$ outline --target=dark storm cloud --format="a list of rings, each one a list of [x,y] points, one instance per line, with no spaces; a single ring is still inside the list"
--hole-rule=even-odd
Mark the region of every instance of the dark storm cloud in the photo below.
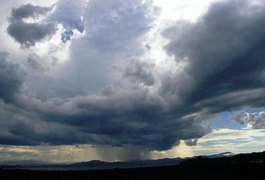
[[[171,40],[166,49],[170,54],[175,56],[177,62],[185,62],[187,65],[184,70],[181,88],[176,87],[178,82],[171,84],[171,89],[165,89],[161,92],[172,92],[172,89],[179,88],[178,93],[185,105],[213,113],[236,109],[246,106],[261,106],[265,103],[260,104],[260,99],[264,97],[264,75],[265,65],[264,61],[265,57],[265,25],[264,20],[265,16],[264,5],[252,5],[250,1],[245,1],[232,0],[213,4],[205,15],[197,22],[193,24],[182,22],[164,32],[165,36]],[[244,95],[240,97],[239,94]]]
[[[12,102],[14,99],[14,97],[17,92],[19,88],[22,83],[22,76],[19,72],[17,66],[7,61],[8,54],[6,53],[0,52],[0,95],[0,99],[1,99],[7,102]]]
[[[54,144],[75,144],[82,143],[118,146],[131,145],[147,150],[166,150],[178,144],[180,140],[185,140],[187,145],[195,145],[197,139],[212,131],[207,122],[217,113],[230,110],[235,110],[245,106],[260,107],[265,105],[264,75],[265,63],[265,27],[264,23],[265,11],[263,6],[253,6],[246,1],[237,1],[233,0],[214,4],[202,18],[194,24],[183,22],[165,31],[170,42],[166,49],[170,54],[175,56],[177,63],[183,64],[183,69],[179,68],[177,74],[169,73],[160,77],[156,74],[156,69],[146,63],[139,61],[129,61],[127,66],[132,66],[125,69],[124,76],[120,82],[104,89],[100,93],[87,95],[77,96],[73,98],[63,99],[59,97],[41,100],[33,96],[18,96],[18,106],[31,113],[24,115],[28,118],[17,118],[16,122],[0,126],[5,129],[2,133],[0,143],[5,144],[39,144],[43,143]],[[65,73],[68,79],[77,74],[76,84],[84,84],[89,77],[88,70],[104,73],[105,69],[101,66],[94,66],[94,61],[105,63],[104,59],[109,60],[120,52],[130,52],[130,47],[140,43],[137,41],[149,28],[150,19],[146,17],[148,5],[136,0],[131,5],[131,1],[109,1],[92,1],[84,17],[84,22],[87,28],[86,37],[72,45],[76,48],[72,53],[74,61],[69,61],[69,66],[74,73]],[[94,74],[93,82],[98,82],[98,74]],[[83,76],[81,72],[87,72]],[[118,2],[123,6],[118,6]]]
[[[20,20],[31,17],[34,18],[35,18],[41,15],[45,15],[47,13],[51,10],[51,8],[38,6],[35,6],[31,4],[27,4],[23,5],[18,8],[16,8],[12,9],[12,13],[11,18],[13,20]]]
[[[12,12],[10,19],[10,24],[7,29],[8,32],[10,36],[14,38],[17,42],[21,44],[22,47],[27,47],[33,46],[38,42],[42,40],[50,38],[56,31],[56,25],[53,23],[28,23],[23,20],[30,17],[35,18],[39,16],[39,15],[43,15],[47,13],[47,12],[51,10],[51,8],[36,6],[30,5],[32,4],[26,4],[28,5],[23,5],[18,8],[13,9]]]
[[[31,110],[38,111],[42,114],[41,117],[49,122],[54,122],[74,127],[87,136],[80,136],[76,143],[81,143],[85,142],[93,144],[110,145],[114,146],[133,145],[149,150],[163,150],[170,149],[173,145],[177,145],[180,139],[186,140],[201,137],[210,132],[210,128],[201,124],[201,120],[191,117],[178,117],[174,114],[170,114],[161,104],[159,97],[151,96],[147,90],[140,89],[130,90],[119,89],[113,88],[111,91],[109,88],[108,92],[101,95],[93,95],[85,97],[78,97],[68,102],[57,100],[49,101],[42,105],[39,101],[31,100],[26,100],[31,106]],[[59,143],[65,144],[67,140],[67,137],[64,142],[63,140]]]

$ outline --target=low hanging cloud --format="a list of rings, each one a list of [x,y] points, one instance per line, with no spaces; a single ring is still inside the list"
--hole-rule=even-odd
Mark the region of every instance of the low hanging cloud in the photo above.
[[[14,38],[22,47],[28,48],[45,39],[48,39],[57,31],[56,24],[50,22],[36,23],[31,23],[25,22],[25,19],[30,18],[36,18],[40,16],[40,15],[44,15],[48,12],[53,8],[42,7],[38,6],[34,6],[30,4],[26,4],[12,10],[12,13],[10,19],[10,24],[7,29],[8,32],[10,36]]]

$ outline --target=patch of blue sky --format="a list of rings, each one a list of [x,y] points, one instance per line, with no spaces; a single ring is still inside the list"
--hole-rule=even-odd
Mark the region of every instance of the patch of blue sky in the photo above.
[[[64,31],[61,35],[61,39],[63,42],[64,43],[65,43],[70,40],[71,40],[71,38],[73,35],[74,34],[72,30],[68,30]]]

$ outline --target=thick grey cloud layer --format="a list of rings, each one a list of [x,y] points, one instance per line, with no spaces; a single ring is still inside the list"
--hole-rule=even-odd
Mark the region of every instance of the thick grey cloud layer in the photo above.
[[[10,24],[7,29],[8,32],[10,36],[14,38],[18,43],[20,43],[22,47],[27,47],[33,46],[38,42],[47,38],[47,39],[51,37],[56,31],[56,25],[53,23],[28,23],[23,20],[32,17],[30,18],[35,18],[46,13],[51,10],[51,8],[36,6],[34,6],[30,4],[26,4],[12,10],[12,14],[10,18]]]
[[[151,96],[147,90],[143,89],[128,90],[122,89],[118,89],[109,87],[108,90],[103,91],[102,94],[75,98],[66,102],[59,99],[50,100],[49,102],[42,103],[39,101],[32,99],[28,99],[23,101],[29,103],[27,106],[32,111],[40,113],[42,118],[49,122],[54,122],[67,125],[74,128],[88,136],[79,136],[76,143],[87,143],[120,146],[127,144],[138,146],[145,149],[151,150],[155,149],[160,150],[168,149],[174,145],[177,145],[180,139],[191,139],[200,137],[210,132],[210,127],[201,125],[201,120],[190,117],[180,118],[164,109],[164,108],[161,104],[159,97]],[[68,140],[66,137],[65,141],[58,142],[64,145]]]
[[[41,99],[34,95],[20,94],[16,100],[16,107],[10,107],[4,104],[2,109],[6,109],[4,119],[11,115],[16,110],[14,124],[3,119],[1,128],[7,133],[1,135],[0,143],[5,144],[35,145],[43,143],[54,144],[72,144],[79,143],[111,145],[113,146],[132,145],[148,150],[164,150],[169,149],[183,139],[189,145],[195,145],[199,138],[212,131],[207,122],[217,113],[225,111],[239,109],[246,106],[259,107],[264,106],[264,100],[265,95],[264,86],[265,30],[263,21],[265,17],[265,7],[251,5],[249,1],[242,1],[232,0],[214,4],[204,16],[197,22],[193,24],[186,22],[179,23],[163,32],[170,42],[165,48],[169,54],[173,55],[179,64],[184,64],[181,71],[160,76],[156,74],[157,68],[146,61],[132,60],[125,63],[120,60],[130,57],[139,57],[142,52],[143,37],[149,31],[155,16],[151,14],[150,4],[137,0],[91,0],[84,12],[83,21],[86,33],[82,38],[72,42],[70,60],[63,65],[57,73],[56,85],[62,87],[73,87],[73,91],[68,94],[50,85],[43,86],[43,91],[52,89],[66,96]],[[122,62],[126,66],[122,70],[122,77],[120,81],[109,81],[109,77],[114,74],[111,68],[115,62]],[[67,16],[59,16],[63,11],[59,11],[53,15],[59,19],[67,19],[64,26],[70,25]],[[34,45],[36,38],[32,42],[27,39],[21,42],[29,46]],[[78,17],[70,28],[77,29],[76,24],[80,22]],[[34,59],[28,58],[30,64],[35,67]],[[24,21],[16,21],[11,27],[17,23],[23,25]]]

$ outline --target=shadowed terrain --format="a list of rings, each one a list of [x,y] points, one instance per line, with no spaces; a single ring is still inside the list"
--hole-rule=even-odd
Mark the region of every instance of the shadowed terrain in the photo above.
[[[13,178],[18,179],[33,179],[31,180],[40,179],[54,179],[58,180],[73,179],[133,179],[131,180],[139,179],[163,179],[167,180],[174,179],[265,179],[265,152],[260,153],[242,154],[229,157],[196,157],[183,161],[178,165],[154,167],[131,168],[125,169],[119,169],[117,168],[105,170],[78,170],[56,171],[32,170],[14,169],[2,168],[0,172],[0,179],[9,179]]]

